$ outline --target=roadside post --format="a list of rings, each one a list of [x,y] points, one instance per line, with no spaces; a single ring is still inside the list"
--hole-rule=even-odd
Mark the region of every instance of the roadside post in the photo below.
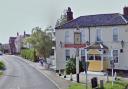
[[[88,65],[87,58],[86,60],[82,60],[82,65],[84,69],[86,78],[86,89],[87,89],[87,73]]]
[[[79,27],[77,25],[76,31],[74,33],[74,43],[76,46],[76,79],[79,84],[79,46],[81,43],[81,34],[79,30]]]
[[[79,48],[76,48],[76,75],[77,81],[79,84]]]
[[[113,87],[114,77],[114,66],[115,68],[113,56],[113,51],[111,49],[111,58],[110,62],[112,70],[112,85]]]
[[[81,33],[78,25],[76,25],[76,30],[74,32],[74,42],[73,46],[76,50],[76,79],[79,84],[79,72],[80,74],[79,69],[79,60],[80,62],[79,57],[79,48],[84,48],[85,46],[84,42],[83,44],[82,42],[81,38],[82,40],[81,35]]]
[[[88,69],[87,58],[86,61],[85,67],[86,69],[85,68],[86,78],[86,89],[87,89],[88,83],[87,84],[88,80],[87,82],[88,77],[87,79],[87,73]]]

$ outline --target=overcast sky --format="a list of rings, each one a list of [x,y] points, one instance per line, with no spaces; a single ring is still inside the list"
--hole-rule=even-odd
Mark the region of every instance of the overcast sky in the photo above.
[[[0,42],[4,43],[8,43],[8,40],[10,36],[16,36],[17,31],[18,32],[22,35],[25,30],[27,34],[28,33],[31,33],[31,29],[34,27],[39,26],[43,28],[50,25],[54,26],[57,20],[63,12],[64,9],[67,9],[67,7],[71,7],[72,10],[74,14],[74,18],[78,17],[79,16],[94,14],[111,13],[123,13],[123,8],[124,6],[128,6],[128,0],[0,0]]]

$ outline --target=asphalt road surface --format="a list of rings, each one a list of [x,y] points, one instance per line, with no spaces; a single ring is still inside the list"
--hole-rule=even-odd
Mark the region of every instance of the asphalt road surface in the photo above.
[[[4,56],[0,56],[0,60],[3,60],[5,62],[7,70],[6,68],[4,76],[0,78],[0,89],[58,89],[53,83],[42,74],[39,72],[37,70],[26,63],[19,58],[14,56],[8,55],[2,55]]]

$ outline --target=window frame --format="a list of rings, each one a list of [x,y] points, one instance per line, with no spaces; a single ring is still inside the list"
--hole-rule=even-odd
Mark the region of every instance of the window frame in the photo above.
[[[96,28],[96,42],[102,42],[102,31],[99,27],[97,30]],[[100,38],[100,40],[97,39]]]
[[[94,55],[92,54],[87,54],[87,61],[92,61],[94,60]],[[92,56],[92,59],[91,58]],[[90,59],[91,59],[91,60],[90,60]]]
[[[70,49],[65,49],[65,60],[68,61],[66,60],[70,59]],[[68,55],[67,56],[67,54],[68,54]]]
[[[117,28],[113,28],[112,32],[113,31],[112,37],[114,42],[118,42],[119,40],[119,29]],[[113,32],[116,30],[117,32]],[[115,37],[113,36],[117,36],[118,37]],[[116,35],[114,34],[116,33]],[[115,39],[116,38],[116,41]]]
[[[65,43],[70,43],[70,32],[69,31],[65,31]]]
[[[114,63],[119,63],[119,50],[117,49],[115,49],[112,51]],[[118,62],[115,62],[114,55],[114,51],[117,51],[117,53],[116,57],[118,58],[117,61]]]
[[[83,61],[85,61],[86,57],[85,59],[86,56],[85,55],[85,49],[81,49],[81,61],[85,60]],[[84,54],[82,53],[84,50]],[[84,58],[84,59],[83,60],[83,58]]]

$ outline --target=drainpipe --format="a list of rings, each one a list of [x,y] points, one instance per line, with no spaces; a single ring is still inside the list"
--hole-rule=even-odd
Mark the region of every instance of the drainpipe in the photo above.
[[[88,27],[89,35],[89,46],[90,44],[90,27]]]

